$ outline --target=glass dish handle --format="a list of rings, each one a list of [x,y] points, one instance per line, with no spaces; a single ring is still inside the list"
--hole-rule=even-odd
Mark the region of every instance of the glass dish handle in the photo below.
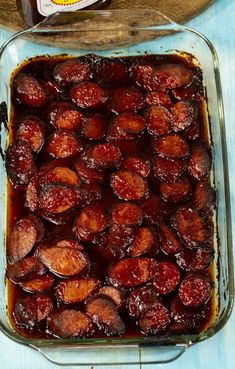
[[[135,369],[139,368],[138,365],[159,364],[169,363],[179,358],[191,345],[190,343],[184,343],[184,344],[153,346],[139,346],[113,347],[102,346],[104,347],[90,347],[84,348],[73,346],[66,346],[38,347],[32,345],[30,346],[39,352],[51,363],[65,367],[76,366],[78,365],[88,369],[92,366],[104,366],[131,365],[133,369],[133,365],[137,365]]]

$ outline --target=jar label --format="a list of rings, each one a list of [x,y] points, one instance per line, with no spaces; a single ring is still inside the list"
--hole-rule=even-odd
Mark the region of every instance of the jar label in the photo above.
[[[89,6],[97,2],[99,0],[37,0],[37,5],[38,11],[41,15],[46,16],[47,16],[55,12],[68,11],[73,11],[81,9]]]

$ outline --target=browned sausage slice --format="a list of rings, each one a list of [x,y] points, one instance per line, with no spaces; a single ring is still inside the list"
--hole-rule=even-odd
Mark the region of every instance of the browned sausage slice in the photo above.
[[[154,259],[146,258],[128,258],[120,261],[114,264],[110,265],[108,272],[108,276],[113,285],[121,285],[127,287],[134,287],[145,283],[153,279],[157,269],[157,263]]]
[[[119,165],[122,157],[121,152],[118,147],[110,143],[102,143],[94,146],[89,149],[88,153],[87,162],[86,164],[92,168],[107,168],[114,167]]]
[[[143,211],[145,220],[150,224],[157,224],[162,221],[169,217],[170,210],[169,209],[168,205],[159,198],[161,197],[153,196],[148,199],[142,203],[141,207]]]
[[[148,197],[149,191],[147,183],[144,179],[135,173],[125,170],[121,170],[116,172],[111,175],[111,186],[114,192],[120,199],[125,200],[133,201],[143,199],[144,197]]]
[[[64,239],[57,241],[54,245],[55,247],[64,248],[68,248],[75,249],[80,251],[84,251],[84,247],[78,242],[72,239]]]
[[[170,315],[168,309],[161,303],[160,303],[153,308],[152,308],[146,311],[140,320],[139,323],[141,330],[147,335],[156,335],[157,333],[165,331],[170,322]]]
[[[119,289],[112,286],[103,286],[103,287],[99,289],[99,294],[105,295],[111,298],[115,303],[118,309],[122,309],[123,308],[125,303],[124,296],[123,292]]]
[[[189,146],[185,139],[179,135],[175,134],[170,134],[155,140],[153,144],[153,151],[163,157],[165,157],[171,159],[181,159],[186,158],[189,154]]]
[[[22,140],[27,142],[32,151],[38,153],[41,149],[43,145],[44,141],[44,137],[45,135],[43,126],[41,121],[36,117],[32,116],[27,116],[29,117],[26,117],[21,120],[16,133],[16,140]]]
[[[100,140],[104,137],[106,128],[106,123],[104,117],[103,117],[100,115],[96,114],[89,117],[85,120],[84,126],[82,132],[84,136],[90,140]]]
[[[38,257],[41,262],[50,269],[53,273],[64,276],[71,276],[83,273],[85,269],[89,266],[89,260],[87,256],[79,250],[69,248],[52,247],[44,249],[40,249],[38,253]]]
[[[182,249],[182,245],[173,230],[165,224],[160,224],[159,229],[160,242],[160,246],[163,252],[168,255],[174,255],[179,253]]]
[[[32,256],[28,256],[12,265],[8,265],[6,274],[9,279],[17,283],[21,281],[43,275],[46,273],[47,269],[38,259]]]
[[[106,335],[111,336],[115,335],[120,336],[124,334],[125,330],[125,326],[119,315],[115,304],[108,296],[100,294],[96,294],[98,295],[91,296],[88,300],[86,304],[86,312],[91,318],[94,322],[99,328],[99,329],[104,331]]]
[[[191,155],[189,161],[188,166],[188,170],[191,175],[198,180],[208,175],[210,171],[211,165],[211,159],[209,155],[208,150],[206,146],[202,144],[198,144],[193,147]]]
[[[79,196],[77,192],[74,188],[68,186],[57,184],[51,185],[45,185],[40,193],[39,199],[40,203],[40,208],[45,211],[54,214],[59,214],[68,210],[72,209],[79,204]]]
[[[176,261],[179,266],[184,270],[188,271],[189,272],[195,272],[207,269],[212,262],[214,258],[214,252],[212,248],[208,247],[202,247],[204,248],[192,249],[188,249],[186,248],[176,255]]]
[[[113,61],[102,59],[95,63],[97,79],[98,79],[100,83],[112,86],[125,85],[128,83],[129,77],[127,66],[120,60],[113,60]]]
[[[182,101],[184,100],[180,101],[175,104],[174,105],[172,109],[173,117],[172,127],[174,132],[180,132],[185,130],[191,126],[197,117],[198,114],[198,110],[195,104],[191,101]]]
[[[165,107],[163,106],[154,105],[149,108],[147,115],[147,128],[148,132],[152,135],[157,136],[165,135],[171,132],[172,119],[172,115],[169,110]]]
[[[212,291],[212,285],[209,279],[206,275],[197,273],[191,273],[184,278],[180,285],[178,294],[182,302],[185,306],[192,307],[197,307],[201,305],[203,305],[207,303],[211,295]]]
[[[59,166],[58,166],[54,168],[45,173],[40,180],[40,183],[43,184],[60,183],[75,186],[80,184],[80,179],[77,174],[77,173],[70,169],[70,168]]]
[[[147,104],[151,106],[153,105],[162,106],[169,108],[173,105],[172,104],[170,97],[167,93],[160,91],[155,91],[147,94],[146,99]]]
[[[188,85],[192,82],[193,77],[193,73],[191,69],[187,68],[185,65],[181,64],[164,64],[155,68],[154,73],[154,78],[159,85],[163,88],[168,89],[172,89]]]
[[[155,159],[155,173],[157,177],[158,178],[162,181],[165,182],[170,183],[174,182],[180,178],[186,169],[187,168],[187,164],[185,160],[179,159],[172,160],[170,159],[160,157],[162,156],[157,156]]]
[[[210,211],[214,208],[216,200],[216,196],[215,191],[210,185],[210,184],[204,181],[200,181],[196,183],[195,189],[193,195],[193,201],[197,210],[201,211],[205,213]]]
[[[50,124],[51,124],[55,127],[53,128],[69,131],[79,131],[82,125],[83,121],[83,114],[77,110],[75,108],[72,104],[62,101],[55,101],[49,108],[48,119]]]
[[[49,296],[42,294],[37,295],[29,296],[19,299],[16,303],[14,310],[15,317],[18,324],[25,326],[28,328],[33,327],[38,323],[43,320],[51,313],[53,306],[51,298]]]
[[[159,294],[163,294],[164,295],[169,293],[175,290],[180,282],[180,270],[173,262],[167,261],[164,262],[160,262],[158,265],[156,273],[154,277],[153,283],[153,287]]]
[[[97,84],[93,82],[80,82],[72,88],[70,92],[70,96],[72,100],[78,107],[88,109],[95,109],[100,108],[104,106],[107,100],[107,96],[105,91]]]
[[[194,141],[199,137],[200,133],[200,125],[198,120],[195,120],[191,125],[189,128],[184,131],[184,135],[186,138],[187,139],[191,141]]]
[[[83,312],[76,310],[72,309],[62,310],[56,310],[51,313],[47,320],[49,331],[53,333],[56,337],[65,338],[73,338],[77,337],[81,338],[93,336],[95,330],[91,318]]]
[[[105,175],[103,170],[101,169],[90,168],[87,166],[85,161],[81,159],[79,159],[75,161],[74,164],[75,169],[79,175],[82,179],[84,181],[88,183],[101,183],[104,181]]]
[[[132,113],[123,113],[121,114],[120,114],[115,118],[114,123],[118,126],[121,131],[127,134],[137,134],[142,132],[145,128],[145,120],[141,115]]]
[[[139,318],[140,317],[148,310],[155,307],[160,301],[161,303],[161,298],[158,293],[157,293],[153,290],[151,286],[144,286],[146,287],[141,287],[134,290],[131,293],[128,300],[128,309],[129,313],[131,316]]]
[[[79,195],[79,200],[80,204],[82,207],[87,206],[98,201],[102,199],[102,196],[101,189],[98,184],[94,183],[90,183],[86,184],[83,184],[81,187],[80,185],[78,193]]]
[[[185,177],[173,183],[164,183],[164,182],[160,184],[160,193],[163,199],[164,200],[168,202],[174,203],[181,202],[188,200],[191,194],[192,188],[191,189],[191,184],[187,177]]]
[[[142,211],[140,207],[135,204],[130,203],[122,202],[113,207],[112,212],[112,220],[116,223],[120,225],[129,226],[140,224],[142,220]]]
[[[24,291],[32,293],[39,293],[47,291],[51,289],[54,283],[54,278],[49,274],[45,274],[47,275],[40,276],[36,278],[28,280],[28,281],[21,282],[20,285]]]
[[[76,83],[89,80],[92,76],[92,72],[87,62],[84,62],[78,59],[70,59],[72,60],[67,60],[56,65],[53,71],[53,74],[56,81],[64,83]]]
[[[123,161],[121,167],[123,169],[127,170],[132,171],[145,178],[150,174],[151,167],[149,162],[140,158],[136,156],[127,156]]]
[[[127,88],[120,88],[114,89],[111,93],[110,99],[109,108],[112,112],[119,114],[119,113],[130,112],[136,112],[141,109],[143,108],[145,102],[144,99],[143,95],[136,89],[129,87]]]
[[[25,73],[19,73],[16,78],[14,82],[15,89],[18,97],[21,102],[29,106],[36,107],[40,107],[44,105],[46,100],[46,96],[44,91],[37,79],[30,75]]]
[[[134,239],[129,249],[129,253],[131,257],[135,257],[140,256],[145,254],[156,244],[155,239],[154,233],[149,228],[145,227],[139,227],[136,232]]]
[[[36,239],[36,243],[42,242],[44,235],[44,226],[42,222],[38,217],[33,214],[28,214],[26,218],[30,220],[34,224],[37,234]]]
[[[76,137],[76,135],[70,132],[66,132],[61,130],[57,130],[49,137],[47,147],[47,151],[52,157],[57,158],[65,158],[78,155],[82,150],[83,152],[83,145],[81,141]]]
[[[139,65],[135,64],[130,68],[131,76],[132,80],[136,83],[136,85],[140,87],[144,90],[155,91],[160,89],[160,85],[159,84],[154,78],[154,68],[149,65]]]
[[[58,300],[66,304],[79,303],[83,301],[87,298],[99,287],[100,283],[98,279],[92,278],[82,278],[78,279],[72,279],[60,282],[55,289],[55,294]]]

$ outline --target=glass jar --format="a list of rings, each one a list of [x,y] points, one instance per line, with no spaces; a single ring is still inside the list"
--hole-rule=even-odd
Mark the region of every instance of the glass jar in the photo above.
[[[104,9],[108,4],[111,0],[16,0],[17,6],[24,20],[28,25],[32,26],[38,23],[48,16],[55,12],[68,11],[76,11],[82,9]]]

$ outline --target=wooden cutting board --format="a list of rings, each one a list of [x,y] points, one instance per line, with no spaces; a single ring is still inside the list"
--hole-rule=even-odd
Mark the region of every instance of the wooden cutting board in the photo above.
[[[191,19],[199,14],[212,4],[214,0],[190,0],[190,1],[174,0],[112,0],[107,9],[153,9],[161,12],[173,20],[179,23],[183,23]],[[17,9],[16,0],[0,0],[0,27],[13,32],[19,31],[28,27],[23,20]],[[46,39],[41,36],[31,36],[30,39],[39,42],[44,43],[49,45],[53,45],[69,47],[73,45],[74,41],[71,42],[63,39],[63,44],[58,36],[52,35],[54,36],[47,36]],[[113,37],[110,43],[114,46],[116,41]],[[134,39],[138,42],[138,34]],[[97,37],[96,35],[93,42],[97,41]],[[77,45],[78,46],[84,46],[83,44]]]

